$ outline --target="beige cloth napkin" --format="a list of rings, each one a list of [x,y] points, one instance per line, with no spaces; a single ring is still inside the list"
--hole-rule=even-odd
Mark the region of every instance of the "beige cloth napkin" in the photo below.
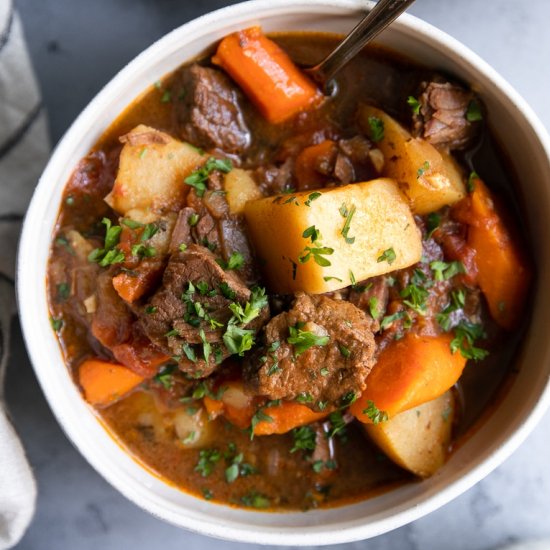
[[[0,550],[12,547],[21,539],[33,516],[36,497],[36,484],[21,443],[9,419],[9,414],[5,408],[3,383],[8,356],[9,334],[12,317],[15,312],[14,280],[16,252],[22,218],[35,185],[49,154],[49,141],[46,122],[25,44],[21,25],[11,0],[0,0],[0,268]]]

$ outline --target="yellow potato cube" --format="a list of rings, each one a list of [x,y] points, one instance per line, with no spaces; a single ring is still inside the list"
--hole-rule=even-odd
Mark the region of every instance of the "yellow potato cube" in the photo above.
[[[148,219],[150,213],[158,214],[168,211],[176,211],[183,207],[185,197],[189,189],[183,180],[206,161],[207,157],[202,155],[192,146],[175,139],[165,133],[144,125],[139,125],[124,137],[125,144],[121,151],[118,173],[112,191],[104,199],[114,210],[123,215],[133,211],[139,212],[142,219]]]
[[[338,187],[271,197],[249,202],[245,205],[245,216],[254,246],[270,290],[279,293],[292,293],[299,290],[311,293],[322,293],[339,289],[359,281],[409,266],[420,261],[422,247],[420,234],[406,200],[392,179],[377,179],[371,181]]]
[[[244,210],[245,204],[249,201],[261,198],[262,194],[256,183],[249,172],[245,170],[237,168],[233,168],[229,173],[225,174],[224,181],[224,188],[226,192],[226,198],[229,208],[231,214],[241,214]]]
[[[409,200],[412,211],[417,214],[423,215],[438,210],[444,206],[454,204],[466,196],[466,191],[462,174],[457,164],[449,154],[440,151],[423,139],[413,138],[409,132],[395,120],[384,112],[372,106],[362,105],[359,110],[360,124],[369,136],[369,118],[374,117],[381,120],[384,126],[384,138],[377,143],[385,158],[383,174],[396,180],[401,190]]]
[[[363,427],[369,436],[384,453],[395,463],[421,477],[428,477],[434,474],[445,462],[451,438],[452,428],[455,411],[455,400],[452,392],[449,391],[436,399],[399,414],[387,421],[376,424],[364,424]]]

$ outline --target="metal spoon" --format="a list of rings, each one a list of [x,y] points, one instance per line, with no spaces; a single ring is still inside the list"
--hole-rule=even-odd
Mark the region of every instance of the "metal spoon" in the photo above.
[[[370,41],[390,24],[416,0],[380,0],[332,52],[318,64],[304,71],[329,94],[334,93],[334,85],[331,81],[337,72],[342,68]]]

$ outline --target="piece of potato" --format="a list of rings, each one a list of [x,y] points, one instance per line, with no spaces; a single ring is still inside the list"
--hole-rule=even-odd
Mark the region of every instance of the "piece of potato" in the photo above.
[[[364,425],[365,431],[375,443],[393,462],[419,476],[424,478],[432,475],[444,464],[450,444],[453,420],[455,412],[455,402],[453,393],[449,391],[436,399],[404,412],[385,422]]]
[[[119,168],[113,189],[104,199],[116,211],[123,215],[134,212],[139,221],[149,220],[151,213],[160,213],[168,211],[177,211],[183,207],[185,197],[189,189],[183,180],[206,161],[206,156],[202,156],[194,147],[173,138],[169,135],[144,125],[139,125],[121,139],[125,142],[120,154]]]
[[[234,168],[224,176],[224,188],[226,192],[226,198],[229,208],[231,214],[241,214],[244,210],[245,205],[248,201],[258,199],[263,196],[256,183],[248,171],[237,168]]]
[[[374,107],[362,104],[359,109],[359,121],[366,134],[370,136],[369,127],[369,117],[376,117],[384,123],[384,138],[377,144],[385,158],[383,174],[396,180],[401,190],[407,197],[414,213],[422,215],[436,211],[446,205],[454,204],[467,195],[462,174],[457,164],[449,154],[441,152],[425,140],[418,138],[413,138],[409,132],[395,120],[384,112]]]
[[[256,252],[271,292],[290,293],[301,290],[311,293],[322,293],[346,287],[355,282],[409,266],[419,261],[421,256],[421,237],[406,200],[399,191],[395,182],[389,179],[378,179],[370,181],[334,188],[283,195],[248,202],[245,207],[245,215]],[[343,206],[348,212],[355,206],[347,234],[348,240],[355,238],[353,243],[346,242],[343,231],[347,219],[342,214]],[[313,227],[321,233],[316,241],[312,243],[312,236],[304,236],[304,232]],[[315,251],[320,245],[334,251],[311,253],[307,261],[308,247]]]
[[[207,413],[203,407],[182,407],[174,411],[172,418],[176,435],[179,439],[181,445],[188,449],[193,448],[200,448],[209,444],[213,437],[213,429],[207,417]]]

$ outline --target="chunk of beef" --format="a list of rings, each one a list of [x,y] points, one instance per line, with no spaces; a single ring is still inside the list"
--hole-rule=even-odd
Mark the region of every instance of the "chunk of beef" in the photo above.
[[[243,267],[239,269],[239,274],[250,287],[258,281],[258,271],[255,264],[244,220],[241,216],[230,215],[228,206],[223,189],[223,184],[217,173],[212,173],[208,181],[208,189],[201,198],[194,189],[190,191],[187,199],[188,207],[192,209],[182,216],[179,231],[196,243],[207,247],[226,262],[235,253],[240,253],[244,260]],[[195,225],[186,229],[185,225],[190,226],[189,219],[195,213],[198,217]]]
[[[229,305],[235,301],[243,305],[249,300],[251,292],[234,272],[224,271],[216,261],[215,256],[206,248],[192,244],[186,250],[173,253],[164,274],[161,287],[141,310],[139,314],[139,322],[143,331],[153,343],[167,355],[177,357],[181,370],[197,377],[209,376],[229,353],[223,344],[222,339],[226,326],[232,315]],[[245,328],[258,331],[269,315],[267,307]]]
[[[195,210],[186,206],[185,208],[181,209],[178,215],[171,237],[169,248],[169,253],[171,254],[178,251],[181,245],[189,246],[193,241],[191,232],[192,228],[191,224],[192,216],[196,214]]]
[[[360,393],[366,386],[366,378],[374,363],[375,346],[371,319],[362,311],[349,302],[329,298],[325,296],[311,296],[304,293],[297,293],[295,302],[290,310],[273,318],[265,327],[265,347],[246,361],[244,372],[245,385],[252,393],[274,399],[299,400],[314,409],[323,410],[328,406],[340,403],[343,397],[351,392]],[[296,346],[289,343],[290,326],[321,336],[329,336],[326,345],[315,345],[298,354]]]
[[[420,112],[415,117],[415,133],[425,139],[432,144],[450,149],[463,149],[475,138],[479,126],[479,122],[472,122],[467,119],[467,113],[471,102],[475,100],[473,92],[451,83],[434,81],[422,84],[422,92],[419,98],[420,106]]]
[[[114,288],[112,282],[112,273],[108,270],[104,270],[97,276],[96,291],[96,309],[93,315],[92,324],[92,332],[96,339],[105,347],[110,348],[114,346],[125,342],[130,338],[132,324],[134,320],[131,312]]]
[[[388,304],[389,292],[388,282],[386,276],[379,276],[364,281],[352,287],[349,297],[349,301],[373,317],[375,321],[379,321],[384,315]]]
[[[218,148],[227,153],[239,154],[245,151],[250,143],[250,133],[247,127],[239,104],[240,100],[240,93],[232,84],[226,75],[215,69],[204,67],[195,64],[182,70],[181,75],[181,86],[185,93],[183,100],[178,102],[176,106],[176,111],[183,139],[197,146],[207,149]]]

